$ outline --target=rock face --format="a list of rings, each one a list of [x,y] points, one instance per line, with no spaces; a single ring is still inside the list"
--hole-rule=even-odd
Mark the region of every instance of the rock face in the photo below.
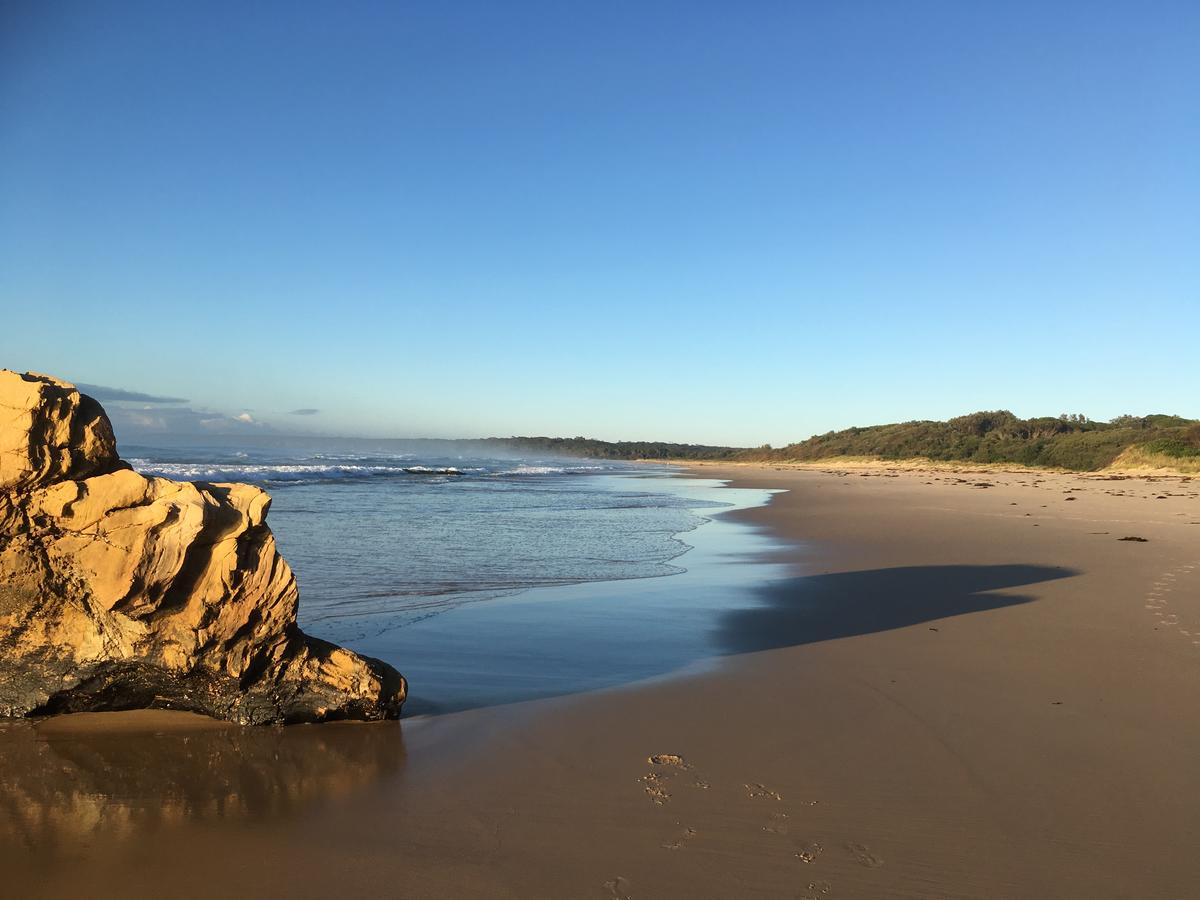
[[[22,376],[0,369],[0,492],[22,492],[66,479],[80,479],[122,468],[111,426],[101,406],[94,400],[81,394],[71,385],[48,376],[32,374]]]
[[[405,680],[390,666],[302,634],[296,623],[298,592],[293,574],[277,550],[265,517],[271,500],[263,490],[244,484],[187,483],[139,475],[119,459],[110,423],[99,404],[66,383],[47,376],[0,371],[0,715],[154,707],[190,710],[246,724],[306,722],[348,718],[377,719],[397,716],[406,693]]]

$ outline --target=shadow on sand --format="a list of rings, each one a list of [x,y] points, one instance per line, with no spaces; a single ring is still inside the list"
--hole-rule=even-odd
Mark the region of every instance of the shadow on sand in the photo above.
[[[763,605],[724,613],[716,637],[724,655],[755,652],[890,630],[964,614],[1003,608],[1032,602],[1033,597],[992,592],[1073,576],[1079,573],[1065,568],[1014,564],[989,566],[970,565],[902,567],[791,578],[759,590]]]
[[[654,616],[635,606],[586,621],[580,617],[586,606],[567,603],[538,607],[533,620],[521,618],[529,609],[480,609],[463,613],[458,624],[487,654],[479,659],[496,662],[494,670],[465,670],[448,696],[435,700],[421,693],[421,672],[406,671],[415,687],[405,708],[406,716],[435,715],[623,686],[684,671],[715,657],[749,653],[896,629],[943,618],[1025,604],[1036,598],[1010,590],[1079,574],[1066,568],[1012,564],[902,567],[789,578],[767,582],[759,587],[715,588],[704,597],[705,585],[692,585],[676,606]],[[471,659],[471,646],[444,650],[447,657]],[[433,673],[447,679],[455,673]]]

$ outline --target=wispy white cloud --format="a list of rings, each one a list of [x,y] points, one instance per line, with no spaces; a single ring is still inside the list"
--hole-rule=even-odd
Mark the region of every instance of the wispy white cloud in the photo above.
[[[180,404],[188,402],[185,398],[153,395],[141,392],[84,383],[76,383],[79,391],[102,403],[111,402],[136,402],[160,404]]]

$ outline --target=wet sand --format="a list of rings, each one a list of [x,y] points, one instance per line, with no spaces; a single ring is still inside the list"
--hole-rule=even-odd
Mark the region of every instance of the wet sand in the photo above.
[[[1013,472],[831,471],[704,467],[701,474],[749,487],[789,489],[765,508],[732,513],[787,540],[777,559],[791,571],[762,589],[758,606],[730,610],[712,635],[723,664],[703,673],[626,688],[381,725],[177,731],[158,719],[123,733],[59,723],[0,726],[0,863],[13,896],[297,896],[694,898],[767,897],[1190,897],[1200,873],[1200,716],[1200,481],[1115,479]]]

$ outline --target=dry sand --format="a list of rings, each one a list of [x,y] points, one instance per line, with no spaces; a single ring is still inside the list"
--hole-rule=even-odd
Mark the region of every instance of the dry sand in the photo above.
[[[714,671],[615,691],[469,712],[398,725],[172,732],[155,720],[140,737],[53,725],[44,732],[17,723],[0,733],[4,886],[14,896],[324,896],[574,898],[1195,897],[1200,866],[1200,481],[1091,478],[1023,472],[824,471],[743,467],[702,470],[746,486],[787,488],[768,507],[737,514],[786,538],[796,578],[775,583],[757,609],[729,614],[716,637],[728,655]],[[125,793],[103,789],[131,754],[144,761]],[[147,790],[164,799],[161,816],[142,808]],[[183,747],[190,768],[172,767]]]

